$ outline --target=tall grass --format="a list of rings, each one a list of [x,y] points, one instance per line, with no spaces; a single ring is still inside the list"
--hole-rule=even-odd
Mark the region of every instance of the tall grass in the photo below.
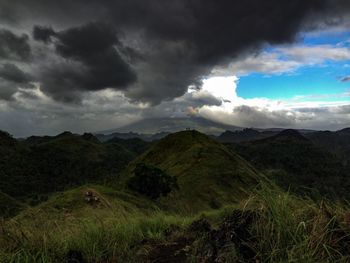
[[[318,202],[308,199],[302,199],[270,185],[263,187],[245,203],[244,208],[250,208],[257,209],[258,219],[255,223],[253,231],[257,239],[257,244],[255,244],[255,249],[259,258],[263,259],[263,262],[349,262],[350,259],[349,254],[344,254],[344,248],[350,245],[348,238],[349,232],[349,226],[344,221],[344,216],[348,208],[340,204],[332,204],[322,200]]]
[[[36,218],[36,213],[28,213],[24,216],[6,221],[0,221],[0,263],[14,262],[18,263],[33,262],[46,263],[65,262],[67,253],[72,250],[81,252],[88,262],[136,262],[138,251],[148,248],[142,244],[146,240],[161,242],[165,240],[165,232],[172,226],[177,226],[181,235],[188,235],[186,228],[195,220],[202,218],[207,218],[215,229],[233,209],[250,210],[255,211],[256,218],[250,231],[255,241],[249,244],[256,253],[258,262],[350,262],[350,222],[349,205],[322,201],[317,202],[310,199],[302,199],[270,185],[263,186],[242,203],[220,209],[201,213],[196,216],[188,216],[172,214],[162,211],[154,211],[147,214],[131,210],[129,214],[120,214],[112,209],[102,210],[93,216],[87,211],[80,213],[78,217],[60,218],[55,218],[50,214],[40,214],[41,218]]]
[[[77,219],[72,222],[60,226],[58,222],[56,228],[51,228],[47,226],[44,228],[39,228],[32,225],[22,225],[15,221],[8,223],[2,223],[0,233],[0,263],[15,262],[21,263],[24,262],[64,262],[67,254],[70,250],[80,251],[88,262],[101,262],[108,259],[108,262],[133,262],[131,257],[135,256],[133,248],[137,248],[144,239],[162,240],[166,229],[173,225],[183,227],[187,225],[191,222],[191,218],[177,217],[159,212],[147,217],[136,215],[137,216],[130,215],[129,219],[109,219],[106,221],[101,218],[97,220],[86,220],[82,221]]]

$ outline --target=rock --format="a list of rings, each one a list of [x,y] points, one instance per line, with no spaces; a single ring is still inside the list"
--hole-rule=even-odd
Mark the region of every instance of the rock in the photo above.
[[[192,224],[192,229],[197,229],[202,233],[204,238],[196,249],[196,257],[199,263],[215,263],[238,262],[242,262],[238,260],[243,258],[244,262],[256,262],[256,254],[252,247],[253,247],[256,241],[250,231],[252,227],[254,220],[256,220],[256,213],[252,211],[247,211],[235,210],[232,214],[225,218],[217,230],[208,231],[209,229],[205,220],[201,222],[197,221]]]

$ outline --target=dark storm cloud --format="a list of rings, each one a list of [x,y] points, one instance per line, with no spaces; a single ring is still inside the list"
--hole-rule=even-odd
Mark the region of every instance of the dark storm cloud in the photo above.
[[[26,73],[20,69],[15,65],[13,64],[7,63],[1,66],[0,67],[0,78],[4,79],[11,82],[23,84],[31,82],[34,79],[27,73]]]
[[[325,8],[325,0],[296,0],[292,1],[270,0],[266,1],[256,0],[235,1],[229,0],[207,0],[173,1],[167,0],[160,3],[154,0],[151,5],[146,1],[131,1],[128,7],[129,10],[145,10],[142,12],[150,14],[145,23],[142,17],[134,13],[129,19],[131,24],[138,26],[146,23],[146,31],[152,36],[166,40],[177,41],[183,41],[187,47],[194,52],[194,63],[206,63],[210,65],[218,63],[223,59],[235,57],[242,51],[248,48],[257,47],[265,42],[274,43],[280,43],[292,41],[305,18],[312,12]]]
[[[118,44],[117,32],[112,25],[103,23],[90,23],[79,27],[71,28],[67,30],[55,34],[55,32],[49,32],[49,35],[55,35],[58,40],[56,44],[56,50],[63,56],[67,58],[77,58],[83,60],[87,60],[96,53],[103,52]]]
[[[25,89],[29,89],[34,87],[32,83],[31,83],[33,80],[32,76],[18,68],[15,64],[6,63],[0,66],[0,100],[4,100],[9,101],[13,100],[13,95],[20,90],[18,89],[20,88]]]
[[[29,39],[28,35],[24,34],[20,35],[15,34],[9,30],[5,29],[0,29],[0,58],[5,59],[16,60],[20,60],[25,61],[29,60],[31,53],[31,49],[29,43],[28,44]]]
[[[208,75],[213,67],[227,63],[249,52],[257,52],[265,43],[276,44],[291,42],[306,23],[310,26],[323,22],[335,16],[340,17],[347,14],[349,7],[348,1],[342,0],[181,0],[114,0],[64,0],[58,1],[36,0],[29,1],[12,0],[11,11],[14,15],[23,14],[21,19],[27,24],[38,19],[32,15],[40,16],[39,21],[46,21],[47,25],[41,24],[34,28],[33,38],[47,44],[53,44],[57,53],[66,59],[77,63],[57,63],[45,68],[48,74],[42,74],[42,89],[59,100],[63,92],[63,98],[76,97],[79,91],[99,90],[108,87],[123,90],[131,99],[157,103],[180,96],[186,92],[188,85],[196,83],[204,76]],[[68,28],[62,31],[55,31],[54,28]],[[72,64],[81,66],[77,69],[72,69]],[[91,21],[104,21],[104,23],[91,23]]]
[[[79,27],[74,27],[60,32],[56,32],[51,28],[40,27],[36,26],[33,33],[35,39],[47,43],[53,42],[57,54],[67,60],[58,64],[53,64],[43,69],[41,73],[43,91],[53,96],[54,98],[66,101],[71,101],[78,100],[79,91],[92,91],[101,90],[107,88],[126,89],[127,86],[136,81],[136,75],[132,68],[123,58],[119,50],[123,48],[118,39],[116,30],[111,24],[92,22]]]
[[[56,33],[51,27],[39,26],[34,26],[33,33],[33,38],[37,41],[41,41],[45,43],[46,44],[50,42],[51,42],[51,37],[55,35],[56,35]]]
[[[18,11],[17,13],[16,10],[13,5],[13,1],[9,0],[2,0],[0,6],[1,6],[0,11],[0,22],[15,24],[18,19],[19,19],[18,15]]]
[[[151,39],[166,41],[181,41],[189,51],[194,51],[194,60],[199,63],[215,63],[228,56],[234,56],[243,49],[260,45],[265,42],[276,43],[281,43],[292,40],[299,29],[301,24],[312,12],[323,11],[327,6],[328,1],[324,0],[287,0],[248,0],[244,1],[238,0],[180,0],[176,1],[170,0],[154,0],[146,1],[142,0],[116,1],[105,0],[101,1],[76,1],[70,5],[68,0],[50,4],[38,0],[33,2],[41,3],[41,10],[49,10],[53,9],[60,10],[64,8],[71,12],[80,8],[79,17],[91,13],[87,11],[99,6],[98,10],[105,10],[94,19],[107,19],[115,22],[115,24],[128,30],[138,30],[145,31]]]
[[[128,30],[140,30],[145,33],[149,42],[163,45],[157,52],[147,60],[152,61],[146,71],[150,71],[145,82],[141,82],[140,87],[127,93],[130,97],[156,102],[178,96],[186,92],[188,85],[197,82],[199,78],[209,74],[212,68],[216,65],[228,62],[246,52],[254,51],[266,43],[283,43],[292,41],[307,16],[315,11],[322,11],[325,7],[325,1],[319,0],[306,1],[302,0],[289,1],[273,0],[266,1],[256,0],[239,1],[225,0],[209,0],[173,1],[168,0],[160,1],[115,1],[109,9],[111,19]]]

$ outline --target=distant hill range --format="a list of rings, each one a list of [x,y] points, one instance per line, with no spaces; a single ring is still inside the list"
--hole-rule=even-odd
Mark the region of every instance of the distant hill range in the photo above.
[[[125,139],[138,138],[147,141],[155,141],[163,138],[172,133],[187,130],[196,130],[200,132],[216,138],[217,137],[220,142],[238,142],[248,140],[258,139],[272,136],[284,130],[283,128],[255,129],[247,129],[242,127],[220,123],[200,117],[184,117],[180,118],[155,118],[145,119],[120,128],[96,132],[94,134],[100,141],[105,142],[115,138]],[[302,133],[309,133],[315,131],[309,130],[297,130]]]
[[[207,134],[218,135],[227,130],[235,131],[236,130],[242,130],[243,128],[231,125],[224,124],[209,120],[204,118],[198,117],[185,117],[181,118],[155,118],[145,119],[120,128],[97,132],[95,134],[118,134],[141,135],[145,138],[150,137],[154,134],[158,134],[162,137],[164,137],[170,133],[186,130],[196,130],[203,133]]]
[[[161,118],[145,119],[117,129],[104,131],[94,134],[101,142],[106,142],[117,138],[125,140],[137,138],[147,142],[157,141],[172,133],[187,130],[196,130],[208,135],[213,138],[222,143],[242,143],[270,138],[277,135],[286,129],[280,128],[270,128],[266,129],[252,128],[245,128],[223,124],[200,117],[186,117],[182,118]],[[338,131],[319,131],[304,129],[300,129],[294,130],[311,142],[335,155],[343,161],[344,165],[350,164],[350,128],[346,128]],[[293,130],[288,130],[290,134]]]
[[[308,193],[310,189],[329,197],[338,196],[350,198],[348,191],[350,187],[350,128],[334,132],[326,131],[290,130],[272,129],[268,130],[246,129],[235,127],[233,131],[224,131],[218,135],[206,135],[194,130],[187,130],[175,133],[165,132],[153,134],[141,134],[132,132],[103,135],[95,135],[87,133],[81,135],[64,132],[56,136],[33,136],[18,141],[6,132],[0,132],[0,210],[0,217],[15,214],[21,209],[22,204],[36,204],[44,201],[53,193],[88,183],[117,182],[119,178],[130,178],[136,165],[144,163],[160,168],[168,174],[177,177],[181,191],[173,193],[160,203],[172,209],[198,210],[219,207],[238,200],[245,195],[245,191],[255,187],[262,180],[261,173],[271,178],[281,186],[302,194]],[[191,202],[189,207],[183,206]]]
[[[8,195],[21,201],[25,200],[31,203],[41,202],[47,198],[51,193],[87,183],[94,182],[100,182],[108,178],[117,176],[122,169],[132,160],[148,148],[148,143],[138,139],[122,140],[115,139],[109,142],[101,143],[94,135],[86,133],[82,135],[73,134],[69,132],[64,132],[56,136],[32,136],[24,140],[19,141],[12,138],[8,133],[0,131],[0,153],[2,157],[0,160],[0,200],[11,200],[5,196]],[[12,212],[11,207],[5,206],[4,202],[0,202],[0,215]]]
[[[314,143],[314,144],[327,150],[341,158],[346,162],[350,162],[350,127],[342,130],[336,131],[322,131],[300,130],[286,130],[270,129],[266,130],[252,129],[247,129],[232,131],[226,131],[217,137],[217,140],[223,143],[241,143],[271,138],[271,139],[280,134],[280,133],[285,135],[289,134],[289,137],[295,137],[302,136],[307,139]]]
[[[314,143],[328,150],[344,160],[347,164],[350,164],[350,128],[345,129],[334,132],[326,131],[320,131],[308,134],[305,136],[308,138]]]
[[[338,196],[348,197],[348,190],[350,186],[350,179],[348,175],[350,168],[348,164],[349,152],[345,152],[350,149],[350,134],[343,131],[333,132],[318,132],[302,134],[295,130],[285,130],[274,135],[267,137],[266,132],[256,133],[255,134],[251,131],[243,131],[240,137],[236,134],[234,143],[226,143],[227,147],[231,148],[233,152],[237,153],[255,166],[259,170],[270,176],[283,187],[299,193],[307,193],[310,191],[316,191],[321,194],[329,197]],[[249,134],[254,135],[255,140],[248,140],[242,134]],[[243,138],[245,140],[237,143],[238,138]]]

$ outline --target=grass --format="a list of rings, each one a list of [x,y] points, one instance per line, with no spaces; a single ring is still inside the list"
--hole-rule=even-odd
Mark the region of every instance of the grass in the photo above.
[[[189,218],[172,215],[159,210],[155,205],[148,200],[139,198],[101,186],[86,186],[53,196],[49,201],[35,208],[28,209],[13,219],[0,222],[0,262],[64,262],[67,253],[71,250],[80,251],[88,262],[100,262],[107,258],[112,262],[117,259],[123,262],[132,262],[130,257],[134,255],[132,247],[136,247],[143,239],[161,239],[166,229],[171,225],[185,226],[190,222]],[[84,199],[84,193],[89,190],[94,192],[101,200],[98,205],[87,205]]]
[[[123,174],[121,182],[130,176],[137,164],[142,163],[158,167],[168,174],[176,177],[179,185],[179,191],[174,191],[167,197],[159,200],[165,209],[169,209],[178,213],[189,213],[196,214],[201,211],[220,207],[237,202],[246,197],[248,192],[258,184],[264,178],[249,163],[237,155],[231,152],[223,145],[196,131],[185,131],[170,135],[154,145],[147,151],[132,162]]]
[[[350,244],[349,235],[349,223],[346,218],[348,216],[349,206],[342,204],[329,203],[325,200],[317,202],[310,199],[302,199],[277,188],[264,187],[249,199],[245,205],[246,208],[258,208],[260,218],[254,227],[254,232],[258,239],[255,249],[258,253],[258,257],[263,258],[265,262],[349,262],[350,258],[347,248]]]
[[[64,262],[65,257],[70,250],[80,251],[89,262],[99,262],[107,259],[111,262],[116,262],[117,259],[122,262],[132,262],[132,257],[134,256],[132,247],[136,247],[143,239],[161,239],[165,230],[171,225],[185,226],[189,222],[184,218],[179,218],[158,213],[147,218],[140,216],[134,216],[129,219],[100,220],[94,221],[77,219],[70,223],[63,226],[57,225],[54,231],[48,229],[38,230],[38,228],[28,226],[20,226],[14,222],[2,228],[3,234],[2,247],[6,247],[5,251],[1,251],[1,262]]]
[[[80,251],[88,262],[137,262],[139,252],[148,248],[143,246],[144,240],[153,240],[157,242],[165,242],[165,231],[173,226],[178,226],[181,235],[187,236],[186,228],[193,222],[201,218],[206,218],[214,228],[218,227],[226,216],[230,214],[235,209],[255,211],[257,217],[250,231],[255,239],[250,245],[262,262],[349,262],[349,248],[350,221],[349,206],[345,204],[331,204],[325,201],[316,202],[312,200],[300,198],[269,185],[269,187],[262,186],[241,203],[215,210],[203,211],[195,215],[181,215],[158,209],[146,200],[137,199],[142,205],[137,206],[135,201],[127,203],[128,195],[123,193],[119,193],[103,187],[95,187],[101,196],[109,202],[109,206],[93,207],[87,207],[79,203],[72,206],[75,194],[82,192],[85,188],[72,191],[64,198],[58,195],[45,204],[38,208],[25,211],[15,218],[0,223],[0,262],[64,262],[67,253],[71,250]],[[65,204],[59,208],[49,209],[54,203]],[[75,211],[67,213],[65,206]]]
[[[16,200],[5,194],[0,191],[0,218],[3,217],[5,218],[10,217],[18,213],[23,209],[26,207],[21,203]]]

